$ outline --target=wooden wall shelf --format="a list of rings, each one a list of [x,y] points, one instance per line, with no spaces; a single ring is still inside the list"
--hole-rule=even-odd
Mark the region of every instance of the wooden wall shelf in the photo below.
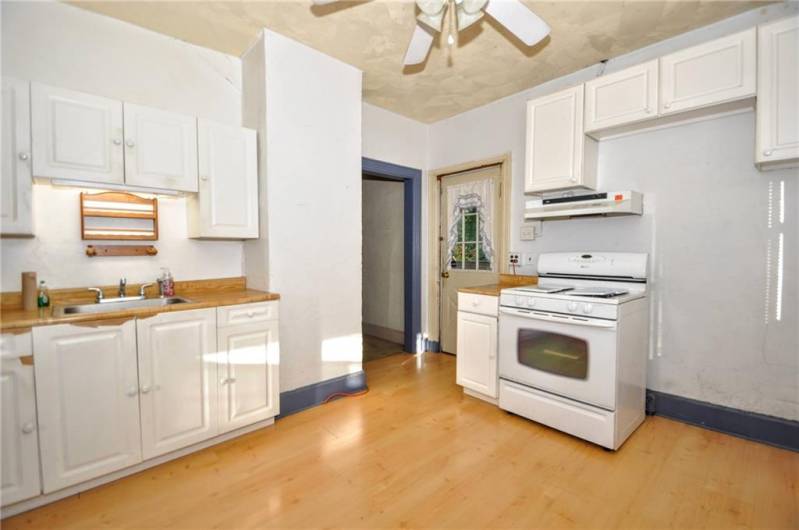
[[[94,257],[133,256],[153,256],[157,254],[157,249],[151,245],[89,245],[86,249],[86,255],[90,257]]]
[[[153,241],[158,239],[158,206],[156,198],[146,199],[133,194],[122,192],[107,192],[94,194],[80,193],[81,221],[82,240],[130,240]],[[103,223],[99,220],[103,219],[114,221]]]

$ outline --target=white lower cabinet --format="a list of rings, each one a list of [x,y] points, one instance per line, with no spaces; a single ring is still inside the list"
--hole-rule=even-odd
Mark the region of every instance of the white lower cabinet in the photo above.
[[[218,359],[220,431],[227,432],[260,421],[275,417],[279,412],[279,356],[278,323],[276,319],[268,322],[228,326],[219,328],[217,339]]]
[[[139,421],[138,379],[136,353],[136,323],[132,319],[124,322],[104,321],[36,327],[33,331],[33,341],[43,486],[46,494],[132,465],[142,461]]]
[[[30,331],[20,334],[3,334],[0,338],[0,446],[1,453],[0,468],[2,482],[0,489],[0,505],[6,505],[33,497],[41,493],[41,487],[34,379],[34,369],[32,363],[32,341]]]
[[[496,310],[498,302],[498,297],[480,295],[465,295],[461,293],[459,297],[459,309],[466,296],[470,299],[486,299],[479,307],[491,307],[494,311],[484,311],[480,314],[462,310],[458,310],[457,327],[456,382],[466,390],[476,393],[476,397],[487,398],[494,400],[498,397],[498,365],[497,358],[498,336],[498,320]]]
[[[161,313],[155,316],[138,320],[137,329],[141,410],[141,434],[143,457],[147,459],[173,451],[215,436],[218,432],[217,402],[216,325],[215,308]]]

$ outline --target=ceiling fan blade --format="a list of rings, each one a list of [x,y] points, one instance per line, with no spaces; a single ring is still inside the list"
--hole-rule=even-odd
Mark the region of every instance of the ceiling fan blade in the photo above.
[[[405,55],[404,62],[405,65],[414,65],[422,63],[426,58],[432,45],[433,39],[433,34],[421,24],[417,23],[413,34]]]
[[[550,32],[550,26],[518,0],[490,0],[483,10],[528,46],[532,46],[547,36]]]
[[[325,5],[339,1],[340,0],[312,0],[313,4],[316,5]]]

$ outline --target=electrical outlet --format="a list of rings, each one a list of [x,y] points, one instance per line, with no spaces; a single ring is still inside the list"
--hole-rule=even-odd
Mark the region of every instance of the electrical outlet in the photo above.
[[[520,264],[520,254],[517,252],[509,252],[508,255],[508,261],[509,265],[514,266],[519,266]]]

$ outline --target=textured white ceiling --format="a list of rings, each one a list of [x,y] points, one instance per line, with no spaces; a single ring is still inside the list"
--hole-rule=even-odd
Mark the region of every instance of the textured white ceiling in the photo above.
[[[364,101],[423,122],[434,122],[580,69],[587,66],[770,2],[754,1],[695,1],[679,0],[657,1],[523,1],[552,27],[551,36],[530,49],[488,17],[461,33],[457,47],[450,49],[438,38],[425,65],[403,69],[402,59],[415,23],[415,6],[411,0],[344,2],[314,7],[309,0],[290,1],[207,1],[153,2],[141,1],[71,2],[77,6],[136,24],[195,44],[240,56],[255,39],[260,29],[265,26],[364,70]]]

